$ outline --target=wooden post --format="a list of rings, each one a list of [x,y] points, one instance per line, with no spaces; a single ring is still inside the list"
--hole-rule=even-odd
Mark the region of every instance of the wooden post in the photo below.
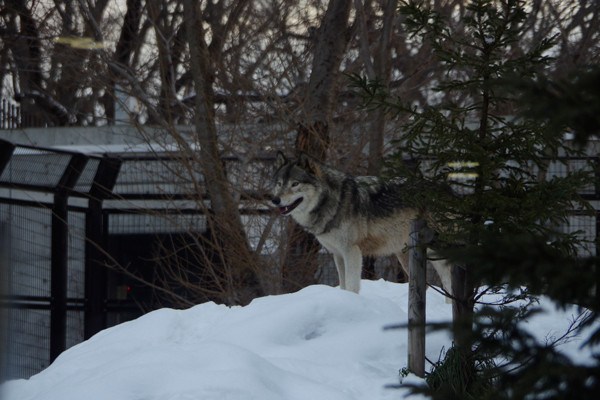
[[[426,279],[426,248],[422,237],[426,227],[426,222],[422,220],[411,220],[410,225],[409,264],[409,298],[408,321],[408,368],[416,375],[420,377],[424,377],[425,369],[425,337]]]

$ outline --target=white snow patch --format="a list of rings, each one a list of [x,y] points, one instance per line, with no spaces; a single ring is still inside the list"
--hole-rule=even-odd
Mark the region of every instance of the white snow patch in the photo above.
[[[310,286],[296,293],[255,299],[249,306],[228,308],[210,302],[185,310],[160,309],[135,320],[104,330],[88,340],[64,352],[50,367],[27,380],[10,381],[0,386],[0,397],[5,400],[107,400],[139,400],[303,399],[322,400],[351,399],[398,399],[408,396],[409,389],[388,389],[385,385],[398,384],[400,369],[406,366],[407,332],[401,329],[383,330],[386,326],[407,322],[408,285],[377,281],[363,281],[360,295],[325,286]],[[452,307],[436,291],[428,290],[427,295],[427,317],[430,322],[449,321]],[[436,361],[442,347],[449,348],[451,340],[446,332],[427,335],[427,357]],[[552,330],[568,325],[568,314],[554,312]],[[422,381],[410,375],[404,382],[417,384]]]

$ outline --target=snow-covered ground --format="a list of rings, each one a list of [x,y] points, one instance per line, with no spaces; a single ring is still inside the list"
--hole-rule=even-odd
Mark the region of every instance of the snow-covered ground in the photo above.
[[[408,285],[377,281],[363,281],[360,295],[325,286],[311,286],[296,293],[255,299],[249,306],[229,308],[211,303],[202,304],[187,310],[162,309],[106,330],[65,352],[47,369],[27,380],[10,381],[0,386],[0,397],[4,400],[116,400],[279,399],[284,400],[303,399],[322,400],[351,399],[399,399],[409,394],[408,389],[390,389],[385,386],[399,384],[399,370],[407,365],[407,330],[383,330],[386,326],[407,322]],[[547,300],[542,305],[551,312],[529,322],[532,331],[542,338],[557,336],[568,326],[576,310],[556,311]],[[448,321],[451,315],[451,306],[435,291],[427,290],[427,319],[431,322]],[[427,358],[437,361],[441,348],[450,346],[450,337],[444,332],[427,334]],[[580,351],[581,340],[561,345],[565,352],[583,362],[592,357],[590,351]],[[411,383],[420,382],[416,377],[408,377]]]

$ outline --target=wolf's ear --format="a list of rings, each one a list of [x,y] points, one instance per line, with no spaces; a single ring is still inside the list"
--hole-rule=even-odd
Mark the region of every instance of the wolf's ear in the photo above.
[[[278,169],[282,166],[288,162],[288,161],[284,154],[280,151],[278,151],[276,157],[275,168]]]
[[[319,163],[312,157],[305,152],[301,152],[298,161],[298,165],[306,171],[318,177],[321,177],[322,173]]]

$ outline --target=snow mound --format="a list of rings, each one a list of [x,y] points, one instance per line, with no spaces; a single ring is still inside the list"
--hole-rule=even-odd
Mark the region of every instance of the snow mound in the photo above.
[[[5,400],[107,400],[124,400],[297,399],[399,399],[410,393],[405,389],[388,389],[385,385],[398,384],[399,369],[406,366],[407,334],[405,330],[383,330],[386,326],[407,322],[408,285],[377,281],[363,281],[360,295],[327,286],[312,286],[292,294],[259,298],[247,306],[230,308],[209,302],[186,310],[160,309],[135,320],[104,330],[88,340],[66,351],[47,369],[27,380],[10,381],[0,386],[0,397]],[[428,290],[427,295],[427,317],[430,322],[449,321],[452,307],[436,291]],[[442,346],[448,347],[451,341],[446,332],[427,335],[427,357],[437,361]]]

